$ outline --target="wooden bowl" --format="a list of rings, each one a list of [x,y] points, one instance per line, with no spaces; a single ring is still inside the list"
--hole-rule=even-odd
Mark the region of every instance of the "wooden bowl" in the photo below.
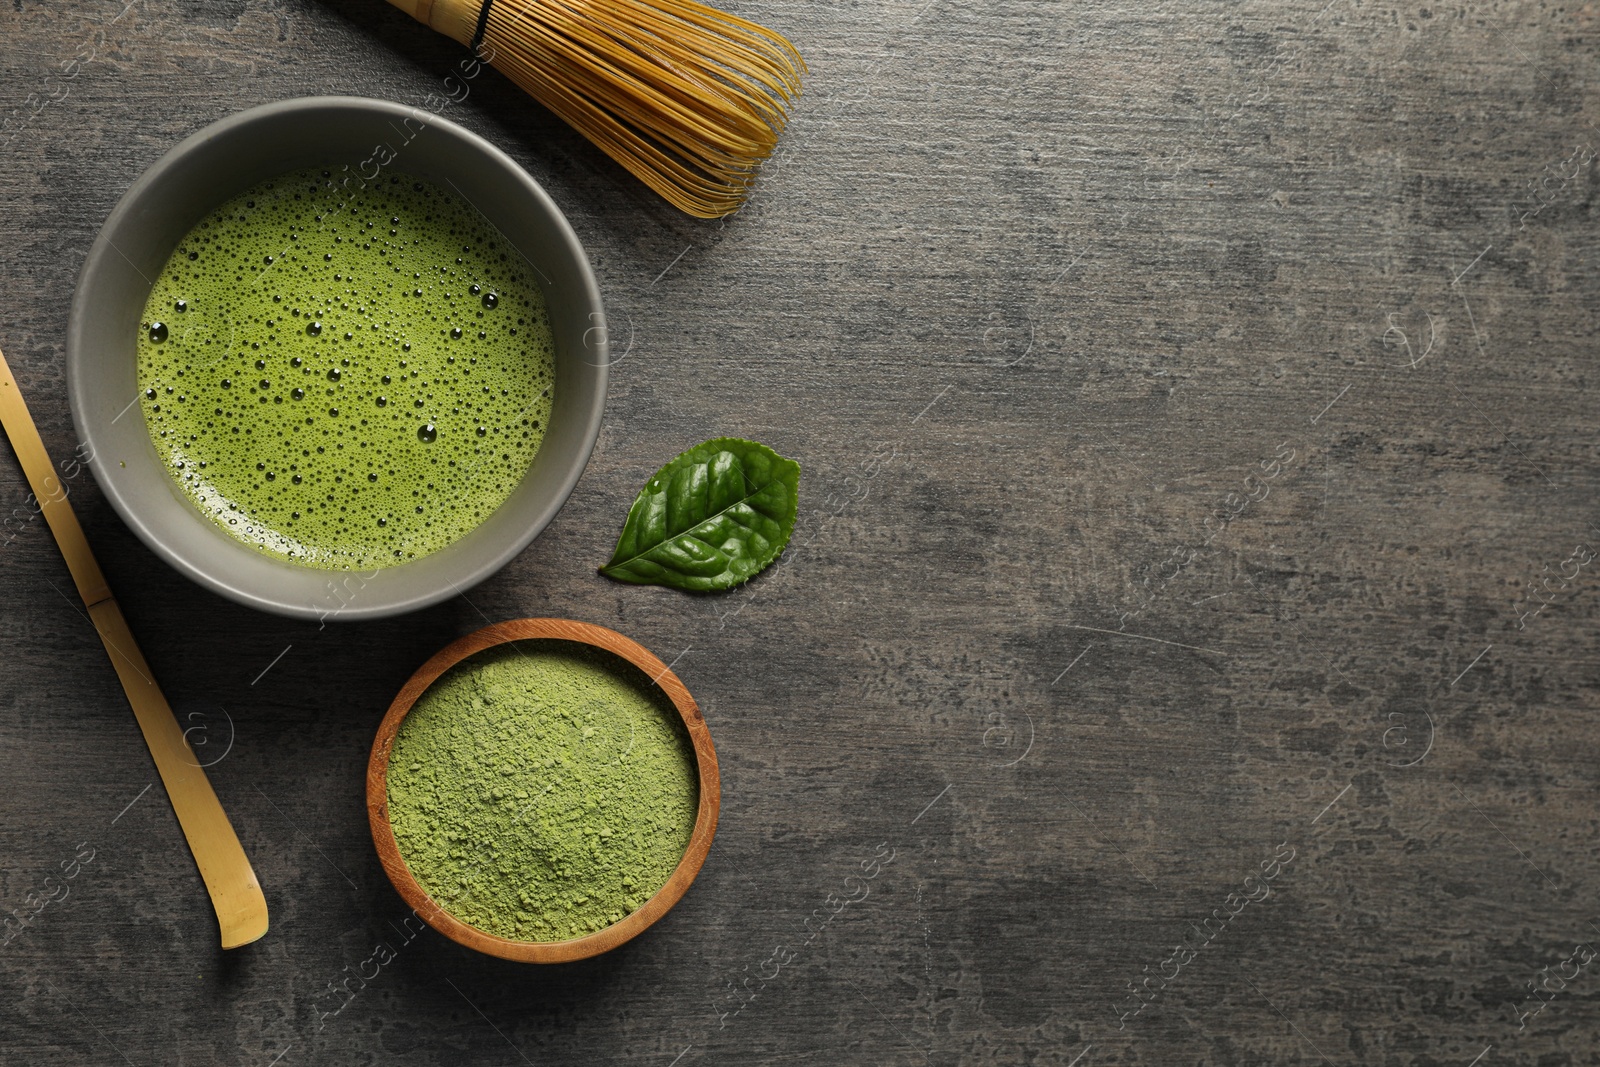
[[[488,954],[520,962],[555,963],[574,961],[603,953],[633,938],[656,922],[683,896],[701,868],[711,844],[720,812],[720,780],[716,754],[702,714],[686,687],[662,661],[635,641],[607,628],[570,620],[535,618],[497,623],[460,638],[429,659],[403,686],[380,725],[369,760],[367,776],[367,803],[372,836],[385,872],[406,903],[429,925],[455,942]],[[433,900],[415,879],[402,856],[388,817],[387,774],[390,755],[401,722],[419,697],[446,671],[474,654],[500,644],[529,639],[556,639],[579,643],[610,652],[642,670],[666,694],[681,717],[692,744],[698,767],[699,799],[695,823],[688,846],[665,885],[636,910],[608,927],[576,939],[545,942],[516,941],[490,934],[462,922]]]

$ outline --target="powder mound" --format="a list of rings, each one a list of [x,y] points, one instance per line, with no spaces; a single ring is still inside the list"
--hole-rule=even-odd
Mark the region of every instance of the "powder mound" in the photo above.
[[[693,748],[674,706],[646,675],[618,658],[575,642],[519,641],[474,655],[436,681],[405,716],[391,752],[387,779],[390,821],[402,856],[419,884],[450,914],[484,932],[519,941],[560,941],[599,931],[637,909],[666,883],[689,843],[698,805],[698,781]]]

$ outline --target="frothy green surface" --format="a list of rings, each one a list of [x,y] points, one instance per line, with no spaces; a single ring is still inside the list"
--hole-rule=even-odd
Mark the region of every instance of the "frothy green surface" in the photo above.
[[[612,655],[572,642],[541,639],[500,646],[473,656],[436,681],[408,712],[395,738],[386,775],[390,822],[403,857],[417,882],[448,912],[482,931],[519,941],[562,941],[602,929],[635,910],[665,884],[688,846],[698,807],[698,782],[694,752],[674,707],[644,673]]]
[[[179,245],[152,289],[139,334],[138,367],[142,409],[158,452],[187,498],[231,535],[274,555],[327,569],[395,565],[440,549],[478,525],[505,501],[527,470],[548,425],[553,384],[553,346],[546,310],[528,262],[461,198],[412,177],[392,174],[354,194],[330,181],[324,171],[303,171],[257,186],[208,215]]]

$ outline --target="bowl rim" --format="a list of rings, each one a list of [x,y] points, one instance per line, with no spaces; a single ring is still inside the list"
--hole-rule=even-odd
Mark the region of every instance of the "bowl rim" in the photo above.
[[[66,334],[66,381],[69,407],[78,439],[90,448],[88,463],[101,490],[121,519],[157,557],[203,588],[248,607],[286,617],[318,620],[357,621],[400,615],[429,607],[465,591],[501,570],[544,530],[570,497],[597,449],[609,387],[610,356],[604,309],[591,261],[565,213],[526,169],[484,137],[436,113],[382,99],[357,96],[325,95],[290,98],[250,107],[203,126],[178,142],[142,171],[117,202],[100,227],[75,281]],[[580,447],[537,519],[495,551],[478,556],[472,567],[444,576],[435,589],[385,597],[363,576],[363,595],[330,611],[322,604],[293,599],[266,588],[251,588],[238,583],[222,563],[192,559],[172,546],[141,513],[137,493],[106,467],[88,411],[89,359],[79,356],[88,322],[96,312],[82,295],[87,281],[103,262],[120,256],[111,237],[141,210],[151,191],[209,142],[240,127],[286,115],[325,109],[346,109],[369,112],[395,120],[419,121],[467,144],[513,178],[548,219],[577,268],[575,284],[597,325],[585,334],[583,344],[595,357],[584,359],[594,374],[593,396],[586,409],[567,408],[579,427]],[[306,568],[324,573],[331,582],[362,573],[358,571]],[[196,522],[211,522],[196,510]]]
[[[378,728],[369,759],[366,780],[366,798],[370,828],[383,869],[402,898],[424,922],[453,941],[486,954],[522,963],[562,963],[585,959],[616,948],[649,928],[680,900],[698,874],[709,851],[720,814],[720,773],[716,754],[704,716],[686,686],[658,657],[630,638],[606,627],[573,620],[543,617],[518,619],[492,624],[457,639],[426,661],[403,685]],[[640,669],[668,696],[687,729],[697,761],[699,796],[693,831],[685,851],[665,884],[637,909],[612,925],[578,938],[548,942],[517,941],[491,934],[464,923],[434,901],[416,880],[402,856],[388,816],[387,771],[393,744],[402,721],[423,693],[449,669],[484,650],[510,642],[537,639],[567,640],[611,652]]]

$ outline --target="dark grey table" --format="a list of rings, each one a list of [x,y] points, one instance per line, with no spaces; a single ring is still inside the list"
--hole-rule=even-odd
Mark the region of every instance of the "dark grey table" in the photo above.
[[[251,613],[181,580],[137,542],[82,474],[72,496],[148,655],[196,742],[266,889],[274,925],[258,945],[225,955],[191,861],[121,693],[43,523],[24,524],[0,554],[0,910],[67,888],[0,949],[0,1060],[8,1064],[1353,1064],[1591,1064],[1600,1062],[1600,847],[1596,310],[1595,5],[1196,2],[968,5],[914,0],[880,5],[741,3],[737,10],[792,35],[812,65],[806,94],[747,211],[719,224],[681,217],[494,73],[443,113],[503,146],[552,192],[588,247],[616,324],[618,363],[596,458],[556,522],[505,571],[457,600],[407,618],[324,627]],[[546,970],[481,958],[429,932],[409,937],[366,830],[362,775],[374,727],[401,681],[443,643],[486,622],[532,615],[576,617],[628,632],[670,662],[703,703],[723,762],[724,820],[702,877],[666,921],[609,957]],[[377,0],[12,0],[0,15],[0,338],[58,459],[75,448],[63,385],[63,331],[76,271],[101,221],[140,171],[191,130],[240,108],[298,94],[355,93],[415,103],[438,91],[461,51]],[[744,590],[716,599],[611,584],[597,576],[633,494],[661,461],[715,433],[758,438],[805,463],[801,525],[783,562]],[[26,486],[8,449],[0,457],[0,504],[23,508]],[[844,879],[875,869],[864,899]]]

